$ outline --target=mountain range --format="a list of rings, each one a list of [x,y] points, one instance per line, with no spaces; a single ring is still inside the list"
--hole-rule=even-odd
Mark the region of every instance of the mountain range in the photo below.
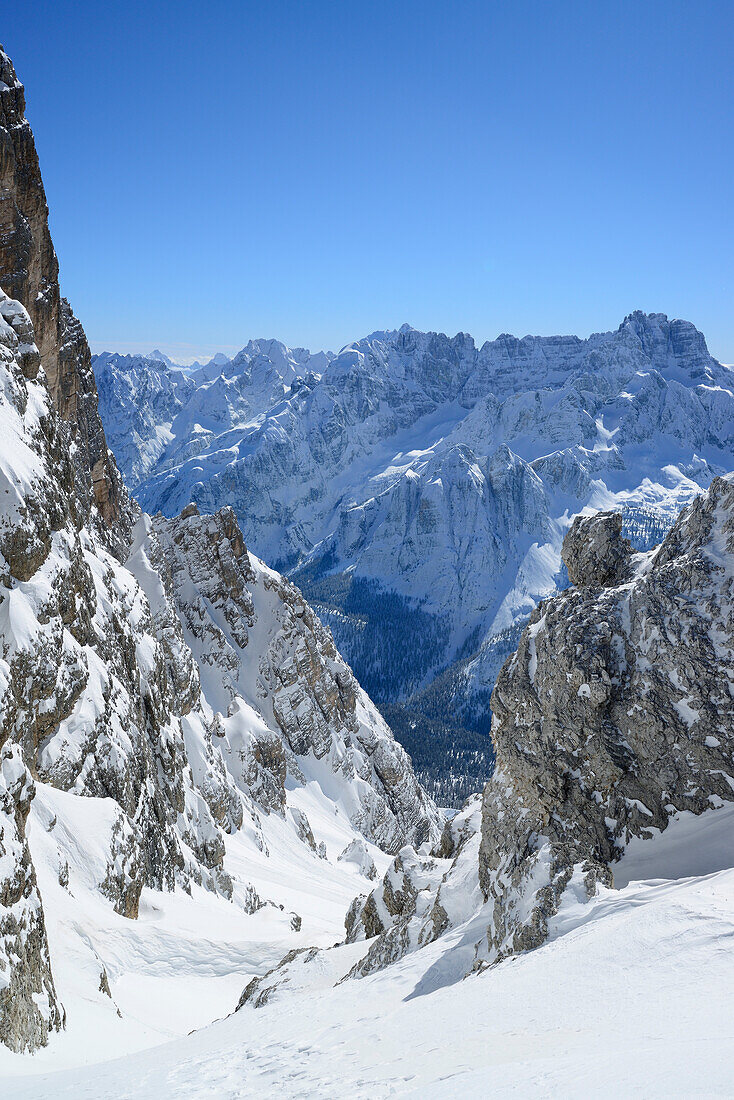
[[[603,507],[622,510],[626,535],[642,550],[659,541],[683,505],[734,464],[734,373],[709,355],[704,337],[691,323],[637,311],[626,317],[616,330],[588,337],[502,337],[478,347],[469,336],[400,330],[374,333],[333,355],[289,349],[276,341],[253,340],[232,360],[217,359],[190,374],[153,358],[105,354],[94,357],[103,423],[127,483],[145,509],[173,516],[192,498],[203,510],[231,505],[253,550],[297,582],[334,635],[337,644],[411,752],[424,779],[445,804],[456,805],[488,776],[492,760],[489,695],[502,662],[517,644],[520,629],[539,600],[567,584],[559,550],[574,515]]]

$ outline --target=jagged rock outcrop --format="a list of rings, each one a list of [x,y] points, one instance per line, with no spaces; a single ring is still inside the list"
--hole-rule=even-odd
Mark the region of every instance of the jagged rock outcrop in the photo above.
[[[572,875],[581,876],[590,894],[598,881],[611,883],[615,862],[631,837],[665,829],[672,814],[685,810],[698,814],[732,798],[732,754],[734,750],[734,705],[727,685],[734,679],[734,480],[717,478],[708,491],[685,510],[659,549],[632,561],[614,520],[580,521],[563,549],[582,584],[536,609],[515,656],[502,669],[493,696],[495,740],[500,764],[484,795],[480,876],[483,892],[495,906],[488,936],[488,959],[537,945],[546,937],[548,924]],[[578,541],[586,531],[599,558],[579,550]],[[619,565],[630,579],[619,584]]]
[[[622,537],[622,512],[610,512],[587,517],[577,517],[564,541],[562,555],[571,584],[577,586],[603,586],[612,587],[631,579],[631,567],[632,547],[630,541]]]
[[[366,897],[355,899],[345,919],[347,942],[353,942],[359,939],[374,939],[367,954],[350,971],[348,977],[358,977],[382,968],[407,953],[411,945],[411,934],[421,922],[432,902],[431,887],[435,888],[439,869],[435,859],[418,855],[413,848],[406,847],[397,856],[379,886]]]
[[[361,977],[381,969],[412,951],[428,944],[472,914],[480,900],[476,871],[481,826],[480,795],[469,798],[461,811],[446,823],[440,841],[430,856],[424,856],[407,847],[398,855],[381,882],[369,895],[357,897],[348,911],[345,921],[347,943],[371,939],[367,954],[356,963],[345,977],[350,978]]]
[[[126,535],[129,504],[115,461],[109,453],[98,409],[97,392],[89,347],[82,327],[60,292],[58,262],[48,227],[48,209],[32,130],[25,116],[25,94],[9,58],[0,45],[0,285],[9,297],[20,301],[28,310],[56,413],[69,425],[77,469],[76,492],[80,505],[88,507],[94,503],[110,531],[113,546],[120,552]]]
[[[44,915],[26,837],[25,828],[35,787],[17,746],[5,742],[0,751],[0,1040],[15,1051],[32,1050],[46,1043],[50,1033],[63,1025],[63,1010],[58,1001],[52,977]]]
[[[323,763],[344,792],[344,807],[355,829],[387,851],[397,851],[406,841],[418,845],[437,838],[440,817],[415,778],[408,758],[337,652],[331,636],[296,587],[248,553],[233,511],[226,508],[212,516],[201,516],[193,504],[171,521],[159,515],[149,521],[145,548],[149,558],[159,564],[168,599],[177,610],[185,636],[199,667],[202,690],[211,707],[221,712],[220,724],[228,770],[264,811],[284,812],[286,776],[301,784]]]
[[[0,583],[3,589],[0,622],[0,742],[16,742],[35,777],[62,789],[115,799],[127,819],[117,830],[139,880],[131,886],[109,888],[121,910],[133,916],[142,884],[172,887],[179,873],[201,882],[204,867],[214,874],[221,868],[224,846],[203,798],[193,783],[180,719],[199,697],[172,676],[145,597],[133,578],[108,551],[76,499],[77,475],[66,446],[66,433],[51,404],[43,373],[38,373],[29,317],[23,308],[0,292],[0,418],[3,435],[0,476],[3,495],[0,522]]]

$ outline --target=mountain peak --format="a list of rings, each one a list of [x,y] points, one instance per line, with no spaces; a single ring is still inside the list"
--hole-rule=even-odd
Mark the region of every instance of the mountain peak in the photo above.
[[[668,322],[668,316],[661,312],[647,313],[641,310],[635,310],[626,316],[619,327],[621,329],[628,325],[641,324],[647,327],[654,327]]]
[[[17,106],[18,117],[22,117],[24,112],[25,106],[23,94],[23,85],[17,77],[11,59],[4,50],[2,44],[0,44],[0,93],[13,91],[19,94],[20,97]]]
[[[154,349],[146,358],[150,360],[160,362],[169,368],[178,366],[177,364],[161,351],[158,349]]]
[[[681,319],[670,320],[665,313],[647,313],[637,310],[627,316],[618,329],[618,333],[631,332],[638,338],[645,352],[657,367],[665,372],[666,376],[695,381],[712,381],[715,362],[710,355],[703,335],[692,322]]]

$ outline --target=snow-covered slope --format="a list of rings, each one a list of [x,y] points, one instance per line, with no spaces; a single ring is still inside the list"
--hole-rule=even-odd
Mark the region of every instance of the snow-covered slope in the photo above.
[[[734,957],[729,947],[734,930],[734,870],[711,867],[704,859],[716,837],[686,836],[691,862],[672,867],[653,842],[644,842],[650,857],[641,877],[618,890],[604,889],[583,909],[571,907],[557,920],[551,940],[542,948],[451,985],[441,984],[442,957],[460,930],[359,983],[358,997],[351,981],[335,987],[326,981],[258,1009],[247,1009],[157,1049],[93,1065],[108,1053],[85,1050],[80,1036],[75,1052],[42,1051],[31,1063],[0,1051],[0,1070],[16,1100],[63,1100],[84,1095],[109,1100],[123,1094],[133,1100],[257,1096],[370,1098],[375,1096],[466,1097],[644,1097],[730,1096],[733,1073]],[[356,953],[352,944],[332,952],[332,979],[348,969]],[[731,816],[719,836],[731,866]],[[198,984],[192,960],[187,983]],[[170,956],[163,951],[159,955],[161,971]],[[239,962],[245,972],[253,964],[245,957]]]
[[[501,337],[478,348],[464,333],[453,338],[409,329],[375,334],[342,350],[323,370],[276,396],[276,388],[261,389],[256,400],[232,414],[230,367],[205,390],[209,422],[189,431],[190,456],[177,427],[175,453],[167,452],[136,490],[144,507],[174,515],[191,497],[205,509],[231,504],[254,551],[296,579],[327,622],[367,690],[379,703],[405,701],[459,659],[475,657],[461,672],[461,721],[475,718],[471,695],[489,691],[496,671],[494,636],[523,622],[538,601],[563,583],[559,548],[573,516],[585,509],[624,507],[630,534],[639,526],[642,546],[648,529],[663,533],[686,502],[734,464],[734,374],[709,356],[703,336],[689,322],[636,312],[615,330],[589,337]],[[122,430],[132,415],[123,401],[106,420]]]

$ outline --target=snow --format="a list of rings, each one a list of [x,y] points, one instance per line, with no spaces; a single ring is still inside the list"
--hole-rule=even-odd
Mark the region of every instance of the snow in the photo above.
[[[207,890],[194,886],[190,895],[179,889],[172,893],[143,889],[138,921],[119,916],[100,891],[110,849],[110,834],[120,809],[112,799],[82,797],[38,783],[27,832],[43,901],[57,992],[67,1011],[67,1029],[36,1055],[24,1058],[0,1048],[0,1078],[11,1072],[34,1073],[45,1068],[92,1064],[179,1038],[232,1011],[247,981],[273,967],[293,947],[329,946],[344,936],[343,917],[353,897],[374,885],[353,861],[338,862],[336,855],[355,841],[383,874],[391,858],[355,834],[345,815],[337,813],[317,791],[297,792],[317,838],[325,837],[334,859],[322,860],[297,841],[292,824],[275,814],[262,817],[262,848],[247,828],[227,837],[226,865],[239,895],[245,886],[253,886],[265,904],[253,914]],[[100,975],[106,972],[111,996],[100,990]],[[59,873],[66,864],[69,884],[61,885]],[[294,912],[303,920],[299,931],[291,926]]]
[[[537,670],[537,655],[536,640],[537,634],[545,627],[545,614],[535,623],[530,625],[527,629],[529,640],[529,664],[528,673],[531,683],[534,683],[535,677]]]
[[[688,699],[681,699],[673,703],[674,708],[681,718],[683,722],[685,722],[689,729],[697,722],[700,716],[698,711],[691,707]]]
[[[621,1097],[728,1096],[734,1076],[734,953],[729,949],[734,933],[734,871],[728,869],[696,878],[632,885],[618,891],[605,891],[545,946],[460,982],[420,993],[419,984],[461,938],[460,929],[376,975],[332,988],[332,980],[350,967],[363,944],[332,951],[329,967],[312,985],[261,1009],[248,1008],[176,1041],[100,1065],[50,1072],[53,1054],[22,1061],[5,1053],[1,1064],[8,1092],[17,1100],[29,1098],[177,1098],[281,1096],[285,1097],[464,1096]]]
[[[679,811],[662,833],[655,829],[650,829],[651,839],[634,837],[627,843],[622,860],[613,866],[615,885],[620,888],[638,880],[661,879],[678,879],[708,875],[734,865],[734,805],[714,808],[705,814],[697,816],[687,811]]]

